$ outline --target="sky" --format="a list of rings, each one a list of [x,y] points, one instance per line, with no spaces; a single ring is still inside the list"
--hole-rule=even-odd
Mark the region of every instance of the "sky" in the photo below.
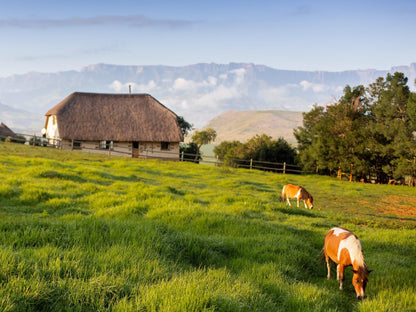
[[[362,69],[388,70],[393,66],[408,65],[416,62],[416,0],[311,1],[263,0],[190,0],[119,0],[115,1],[99,0],[0,0],[0,77],[31,72],[56,72],[70,70],[80,70],[85,66],[101,63],[124,65],[158,65],[181,66],[199,63],[215,63],[226,64],[232,62],[254,63],[280,69],[316,71],[338,71]]]

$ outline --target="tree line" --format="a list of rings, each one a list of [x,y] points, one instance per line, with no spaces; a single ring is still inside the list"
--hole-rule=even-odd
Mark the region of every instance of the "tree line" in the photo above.
[[[416,178],[416,93],[410,91],[407,77],[402,73],[396,72],[377,79],[367,87],[360,85],[353,87],[346,85],[340,98],[332,103],[325,106],[314,105],[310,112],[303,113],[303,126],[293,130],[298,144],[295,148],[282,138],[275,140],[266,134],[256,135],[244,143],[237,141],[223,141],[214,148],[215,155],[229,165],[233,165],[239,160],[249,160],[274,162],[300,165],[304,171],[333,175],[347,175],[351,180],[370,181],[384,183],[395,181],[414,183]],[[193,133],[192,143],[181,146],[181,150],[196,155],[200,157],[199,147],[215,140],[216,132],[212,128]],[[185,122],[184,133],[191,129],[192,125]]]
[[[246,143],[242,143],[239,141],[224,141],[214,147],[214,151],[215,155],[229,165],[233,165],[241,161],[254,160],[252,161],[267,162],[295,164],[296,150],[287,141],[282,138],[278,138],[277,140],[273,140],[272,137],[265,134],[260,135],[256,135],[249,139]]]
[[[223,141],[214,147],[213,151],[216,157],[222,161],[227,165],[232,166],[236,166],[250,161],[265,162],[295,164],[297,153],[295,148],[290,145],[285,139],[281,138],[273,141],[272,137],[265,134],[256,135],[251,138],[245,143],[236,140],[232,141]],[[180,145],[180,152],[184,154],[184,160],[199,162],[201,156],[200,149],[202,145],[208,144],[214,141],[216,137],[216,131],[210,127],[200,131],[196,131],[191,138],[190,143]]]
[[[413,177],[409,180],[414,183],[416,167],[416,93],[411,92],[407,84],[409,79],[402,73],[397,72],[384,77],[380,77],[366,88],[361,85],[353,87],[347,85],[344,89],[343,94],[339,100],[327,106],[314,105],[311,111],[303,114],[303,126],[293,130],[298,143],[299,161],[305,170],[318,171],[325,174],[344,173],[350,175],[352,179],[366,181],[371,179],[381,183],[386,183],[393,180],[402,180],[406,177]]]

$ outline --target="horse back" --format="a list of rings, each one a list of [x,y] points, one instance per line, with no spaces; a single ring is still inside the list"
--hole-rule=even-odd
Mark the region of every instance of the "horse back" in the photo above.
[[[339,250],[341,242],[345,240],[351,236],[356,236],[348,230],[341,228],[336,228],[329,230],[325,237],[324,248],[324,254],[330,258],[336,263],[345,262],[344,264],[348,264],[350,257],[347,249]]]
[[[287,196],[288,198],[292,198],[296,196],[299,191],[300,188],[297,186],[290,184],[288,184],[284,186],[283,190],[283,194]]]

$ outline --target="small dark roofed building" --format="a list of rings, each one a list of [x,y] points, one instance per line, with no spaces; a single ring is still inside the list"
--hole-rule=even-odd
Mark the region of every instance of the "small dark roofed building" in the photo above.
[[[74,92],[47,112],[45,126],[43,132],[50,143],[59,142],[61,149],[78,149],[84,151],[131,157],[149,157],[179,159],[179,143],[183,141],[183,136],[178,121],[178,116],[172,111],[163,105],[149,94],[103,94]]]
[[[4,141],[6,138],[11,137],[15,137],[16,135],[13,131],[6,126],[2,121],[0,124],[0,140]]]

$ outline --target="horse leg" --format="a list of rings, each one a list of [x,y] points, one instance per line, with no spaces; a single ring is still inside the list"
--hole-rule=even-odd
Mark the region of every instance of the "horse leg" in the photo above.
[[[344,274],[344,267],[343,265],[339,265],[339,276],[340,286],[340,290],[344,289],[343,288]]]
[[[308,208],[305,200],[303,200],[304,202],[305,209],[307,209]]]
[[[340,273],[339,270],[340,266],[341,265],[337,264],[337,280],[339,281],[340,277]]]
[[[288,196],[287,198],[286,198],[289,206],[291,206],[291,204]]]
[[[299,209],[299,205],[300,199],[301,198],[297,197],[297,206]]]
[[[330,263],[328,255],[325,254],[325,257],[327,265],[327,269],[328,273],[327,275],[327,279],[330,279],[330,275],[331,263]]]

